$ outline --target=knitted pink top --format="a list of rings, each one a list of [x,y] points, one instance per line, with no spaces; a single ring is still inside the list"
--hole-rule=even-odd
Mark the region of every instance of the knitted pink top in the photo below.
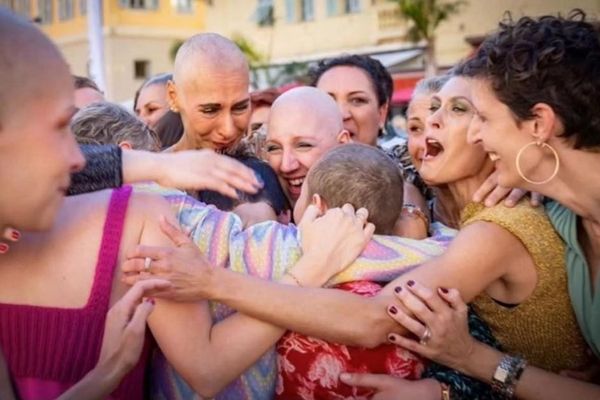
[[[114,271],[116,264],[131,187],[125,187],[112,193],[103,232],[93,285],[86,306],[75,309],[9,304],[0,304],[0,345],[4,352],[9,370],[19,397],[24,400],[34,400],[54,399],[78,381],[96,365],[100,353],[105,321],[111,295]],[[125,377],[118,388],[111,394],[110,399],[143,399],[144,368],[148,354],[148,340],[146,340],[143,354],[135,368]]]

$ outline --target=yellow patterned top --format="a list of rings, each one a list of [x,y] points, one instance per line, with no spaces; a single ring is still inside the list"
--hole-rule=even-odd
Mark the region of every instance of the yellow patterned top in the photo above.
[[[473,300],[473,306],[477,313],[488,323],[494,334],[508,353],[522,355],[530,364],[556,372],[563,369],[573,369],[583,366],[587,361],[585,341],[580,332],[571,304],[568,292],[565,262],[565,246],[553,228],[542,207],[532,208],[527,201],[523,201],[513,208],[508,208],[502,205],[486,208],[480,204],[470,203],[463,211],[461,218],[462,227],[480,221],[495,223],[507,230],[520,240],[532,257],[538,273],[538,284],[528,299],[515,307],[506,307],[498,303],[484,292]]]

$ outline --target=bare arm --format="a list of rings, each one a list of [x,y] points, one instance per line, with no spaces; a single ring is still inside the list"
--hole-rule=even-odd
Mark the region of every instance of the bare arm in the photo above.
[[[402,334],[406,331],[387,317],[386,309],[395,287],[406,284],[411,279],[434,287],[457,287],[466,298],[471,299],[504,274],[509,265],[519,265],[531,258],[518,240],[507,231],[493,224],[477,223],[466,227],[455,239],[445,254],[402,275],[386,286],[379,295],[371,299],[334,289],[319,289],[289,288],[227,271],[214,271],[214,276],[200,289],[199,296],[216,300],[249,315],[301,333],[347,344],[374,347],[387,341],[387,334],[392,331]],[[515,249],[508,254],[500,249],[508,248]],[[272,298],[278,298],[277,303],[273,303]]]
[[[162,299],[157,301],[155,309],[148,321],[151,330],[165,356],[193,389],[203,396],[212,397],[261,357],[279,338],[285,330],[240,314],[233,315],[214,326],[207,302],[181,303]],[[156,218],[148,217],[139,244],[155,246],[172,246],[169,239],[160,231]],[[160,199],[153,199],[150,203],[144,195],[146,209],[154,215],[171,215],[171,211],[168,205]],[[169,220],[174,221],[172,215]]]
[[[239,314],[235,314],[213,325],[206,301],[187,303],[178,303],[168,300],[161,300],[148,322],[164,354],[176,369],[196,391],[205,396],[213,396],[250,366],[279,339],[284,330],[276,326]],[[365,217],[360,219],[353,209],[351,213],[330,211],[321,221],[313,221],[314,226],[319,228],[319,224],[337,226],[337,238],[329,236],[328,246],[312,246],[315,252],[309,251],[292,267],[293,275],[282,278],[285,283],[299,283],[311,285],[322,285],[332,273],[323,274],[329,267],[329,254],[340,249],[345,255],[336,270],[341,269],[356,257],[372,235],[373,226],[364,226]],[[182,272],[179,279],[170,280],[174,287],[184,284],[194,284],[196,268],[212,269],[201,256],[197,247],[181,232],[174,231],[174,227],[163,221],[162,226],[177,245],[177,249],[155,248],[159,252],[170,252],[186,261],[191,259],[199,263]],[[150,218],[146,221],[141,244],[153,246],[164,246],[169,244],[167,237],[161,232],[157,223]],[[151,215],[170,214],[169,206],[164,203],[150,205]],[[157,269],[161,269],[161,255],[155,255]],[[271,304],[279,302],[279,298],[270,298]],[[343,221],[342,226],[335,221]],[[236,291],[245,289],[235,287]],[[281,286],[290,289],[289,285]]]
[[[568,398],[577,399],[593,399],[600,398],[600,386],[555,374],[533,366],[527,366],[516,386],[516,397],[528,400],[563,400]],[[482,343],[477,342],[469,356],[465,358],[464,365],[459,369],[464,373],[491,384],[493,375],[503,356],[502,353]]]

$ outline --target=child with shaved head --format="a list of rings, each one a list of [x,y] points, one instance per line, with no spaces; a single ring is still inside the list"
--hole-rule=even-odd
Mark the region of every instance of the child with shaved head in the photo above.
[[[399,168],[387,155],[377,148],[361,144],[347,144],[331,150],[319,161],[310,170],[295,208],[295,220],[299,221],[310,202],[315,205],[323,212],[330,208],[340,207],[347,203],[352,204],[356,209],[365,208],[369,211],[369,221],[375,225],[375,233],[385,235],[393,235],[396,223],[400,216],[403,204],[403,183]]]

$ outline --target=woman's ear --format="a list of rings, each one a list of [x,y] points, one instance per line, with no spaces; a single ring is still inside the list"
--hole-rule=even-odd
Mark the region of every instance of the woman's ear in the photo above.
[[[382,129],[385,125],[389,109],[389,104],[387,101],[386,103],[379,107],[379,125]]]
[[[177,113],[179,112],[179,108],[178,101],[177,92],[175,83],[171,80],[170,79],[167,83],[167,100],[171,111]]]
[[[536,103],[532,109],[532,113],[534,116],[533,123],[534,123],[532,135],[536,138],[537,141],[545,142],[553,137],[562,134],[562,124],[552,107],[545,103]]]
[[[132,150],[133,148],[132,144],[128,141],[123,141],[118,144],[118,146],[123,150]]]

